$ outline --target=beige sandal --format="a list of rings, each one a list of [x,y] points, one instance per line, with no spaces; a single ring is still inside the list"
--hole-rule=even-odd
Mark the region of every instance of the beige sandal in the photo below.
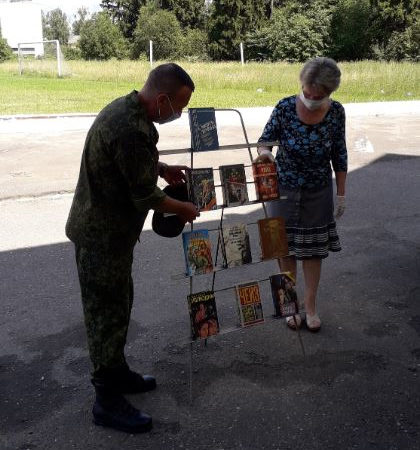
[[[301,327],[302,321],[300,315],[295,315],[293,316],[288,316],[286,319],[287,326],[293,330],[296,330]]]
[[[313,314],[315,315],[310,315],[306,314],[306,325],[309,331],[314,332],[316,332],[320,330],[321,326],[321,321],[317,313]]]

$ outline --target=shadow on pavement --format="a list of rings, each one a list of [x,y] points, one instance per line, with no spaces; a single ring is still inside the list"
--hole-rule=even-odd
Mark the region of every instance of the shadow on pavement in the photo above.
[[[302,356],[296,335],[287,329],[283,321],[269,321],[264,325],[211,338],[206,346],[199,342],[192,345],[193,380],[191,405],[189,395],[190,347],[186,342],[189,332],[186,296],[189,292],[188,278],[175,277],[184,271],[181,239],[163,239],[149,231],[143,232],[134,263],[135,299],[127,353],[133,367],[157,375],[159,390],[146,395],[130,397],[134,403],[153,415],[156,428],[148,435],[132,436],[91,425],[90,412],[93,396],[89,383],[89,364],[72,243],[66,243],[0,253],[2,272],[0,315],[2,349],[0,353],[1,449],[95,449],[99,448],[120,449],[142,448],[149,449],[189,448],[204,449],[266,449],[270,448],[317,449],[357,448],[362,449],[414,449],[418,446],[420,409],[418,391],[418,376],[420,364],[420,296],[419,157],[389,154],[365,167],[349,174],[346,213],[338,225],[343,251],[325,260],[319,295],[319,307],[324,329],[317,335],[301,330],[307,357]],[[240,282],[265,278],[277,271],[273,261],[217,273],[215,290]],[[222,328],[235,325],[236,309],[233,291],[227,290],[216,294]],[[225,221],[255,222],[262,217],[262,210],[243,216],[240,207],[225,211]],[[269,317],[273,311],[267,284],[262,283],[265,316]],[[194,290],[210,288],[211,275],[194,278]],[[250,226],[253,257],[258,260],[258,239],[255,226]],[[199,225],[216,229],[217,221],[203,222]]]

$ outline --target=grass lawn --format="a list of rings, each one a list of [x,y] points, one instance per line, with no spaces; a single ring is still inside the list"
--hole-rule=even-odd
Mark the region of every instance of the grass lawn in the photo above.
[[[36,67],[20,76],[17,61],[0,63],[0,115],[54,113],[97,112],[111,100],[141,87],[150,69],[149,63],[140,61],[65,61],[65,67],[71,74],[60,79],[47,72],[38,73]],[[296,93],[299,89],[298,75],[302,65],[282,63],[248,63],[244,66],[237,62],[219,63],[194,63],[182,62],[181,65],[189,72],[196,84],[196,89],[189,106],[193,107],[210,106],[222,108],[231,107],[273,106],[282,97]],[[392,63],[364,61],[352,63],[341,63],[342,77],[341,86],[333,97],[343,103],[358,102],[403,100],[420,99],[420,65],[413,63]]]

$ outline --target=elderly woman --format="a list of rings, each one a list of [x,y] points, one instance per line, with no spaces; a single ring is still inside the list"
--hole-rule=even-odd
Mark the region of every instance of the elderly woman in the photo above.
[[[335,220],[343,214],[345,206],[345,185],[347,169],[347,153],[345,139],[345,114],[343,106],[329,97],[339,86],[341,73],[335,61],[329,58],[321,57],[307,61],[300,74],[302,90],[299,94],[284,98],[276,105],[259,141],[258,156],[257,161],[276,161],[281,199],[267,203],[268,215],[272,217],[280,216],[285,217],[290,256],[280,259],[281,271],[290,271],[296,279],[297,260],[301,260],[304,274],[304,300],[306,315],[306,324],[309,330],[318,331],[322,325],[316,309],[316,298],[320,277],[322,259],[328,256],[329,251],[340,251],[341,247],[337,233]],[[287,323],[290,328],[294,329],[301,326],[301,316],[288,317]],[[262,144],[270,141],[281,141],[275,156],[271,153],[272,148]],[[336,187],[336,207],[334,212],[332,173],[331,164],[335,173]]]

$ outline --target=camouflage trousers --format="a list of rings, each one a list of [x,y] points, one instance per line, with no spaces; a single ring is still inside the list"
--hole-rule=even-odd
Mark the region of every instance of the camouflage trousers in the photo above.
[[[121,255],[76,246],[76,260],[80,284],[85,324],[87,332],[88,347],[90,356],[94,369],[93,376],[103,370],[111,369],[126,365],[124,351],[133,301],[133,282],[131,274],[133,255],[132,251]]]

